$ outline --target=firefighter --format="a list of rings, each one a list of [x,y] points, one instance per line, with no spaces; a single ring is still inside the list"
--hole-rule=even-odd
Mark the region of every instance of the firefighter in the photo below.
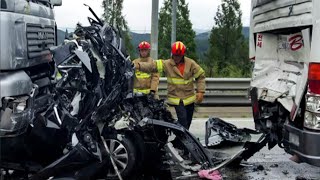
[[[135,73],[134,84],[134,92],[136,93],[151,94],[151,95],[155,96],[157,91],[158,91],[159,79],[159,73],[150,73],[142,72],[138,70],[137,69]],[[148,42],[144,41],[138,45],[138,47],[140,58],[133,60],[133,63],[136,64],[142,62],[149,63],[153,62],[153,60],[150,56],[150,52],[151,46]]]
[[[144,63],[140,62],[135,64],[136,69],[140,71],[147,72],[164,72],[167,78],[168,99],[168,103],[174,106],[175,108],[179,123],[187,129],[190,127],[193,115],[195,103],[199,104],[203,101],[203,97],[205,92],[205,73],[203,69],[193,60],[185,56],[186,46],[182,42],[178,41],[172,44],[171,51],[172,57],[167,60],[157,60],[150,63]],[[194,83],[194,79],[195,80],[197,87],[195,95]]]

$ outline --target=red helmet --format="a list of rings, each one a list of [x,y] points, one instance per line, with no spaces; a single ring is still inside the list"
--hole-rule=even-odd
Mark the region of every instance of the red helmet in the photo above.
[[[184,56],[184,55],[186,51],[186,46],[180,41],[176,41],[178,42],[173,43],[171,49],[172,56],[173,55]]]
[[[138,48],[139,50],[144,49],[149,49],[150,51],[151,47],[150,43],[146,42],[147,41],[143,41],[139,44]]]

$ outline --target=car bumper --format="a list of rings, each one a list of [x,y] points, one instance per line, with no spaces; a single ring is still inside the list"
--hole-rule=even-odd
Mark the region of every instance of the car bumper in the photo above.
[[[285,124],[284,133],[284,141],[283,141],[286,152],[290,154],[295,155],[294,154],[298,156],[300,161],[305,162],[312,165],[320,167],[320,132],[311,131],[304,129],[299,129],[289,124]]]

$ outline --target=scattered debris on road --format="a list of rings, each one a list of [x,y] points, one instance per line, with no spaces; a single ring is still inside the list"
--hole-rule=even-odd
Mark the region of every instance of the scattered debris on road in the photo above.
[[[288,175],[290,173],[286,170],[284,170],[281,172],[285,175]]]
[[[263,171],[264,169],[265,168],[261,165],[259,165],[256,169],[260,171]]]
[[[277,168],[278,166],[278,164],[273,164],[269,167],[273,168]]]

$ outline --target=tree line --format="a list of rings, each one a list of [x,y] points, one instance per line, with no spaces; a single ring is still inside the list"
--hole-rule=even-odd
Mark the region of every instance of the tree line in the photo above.
[[[242,14],[238,0],[222,0],[221,4],[218,8],[217,12],[213,19],[215,23],[211,30],[209,40],[209,47],[204,55],[200,57],[197,55],[195,39],[196,34],[192,27],[191,20],[190,22],[188,3],[184,0],[177,0],[176,41],[182,41],[187,47],[187,56],[197,61],[205,70],[207,77],[251,77],[251,63],[248,58],[248,39],[246,39],[242,33],[243,26],[241,20]],[[104,10],[103,19],[110,24],[119,29],[122,33],[126,44],[127,50],[131,57],[136,57],[135,48],[131,43],[130,30],[124,17],[122,14],[123,0],[103,0],[103,6]],[[171,26],[172,0],[165,0],[160,10],[159,17],[159,39],[158,43],[159,55],[162,59],[170,58],[171,42]]]

